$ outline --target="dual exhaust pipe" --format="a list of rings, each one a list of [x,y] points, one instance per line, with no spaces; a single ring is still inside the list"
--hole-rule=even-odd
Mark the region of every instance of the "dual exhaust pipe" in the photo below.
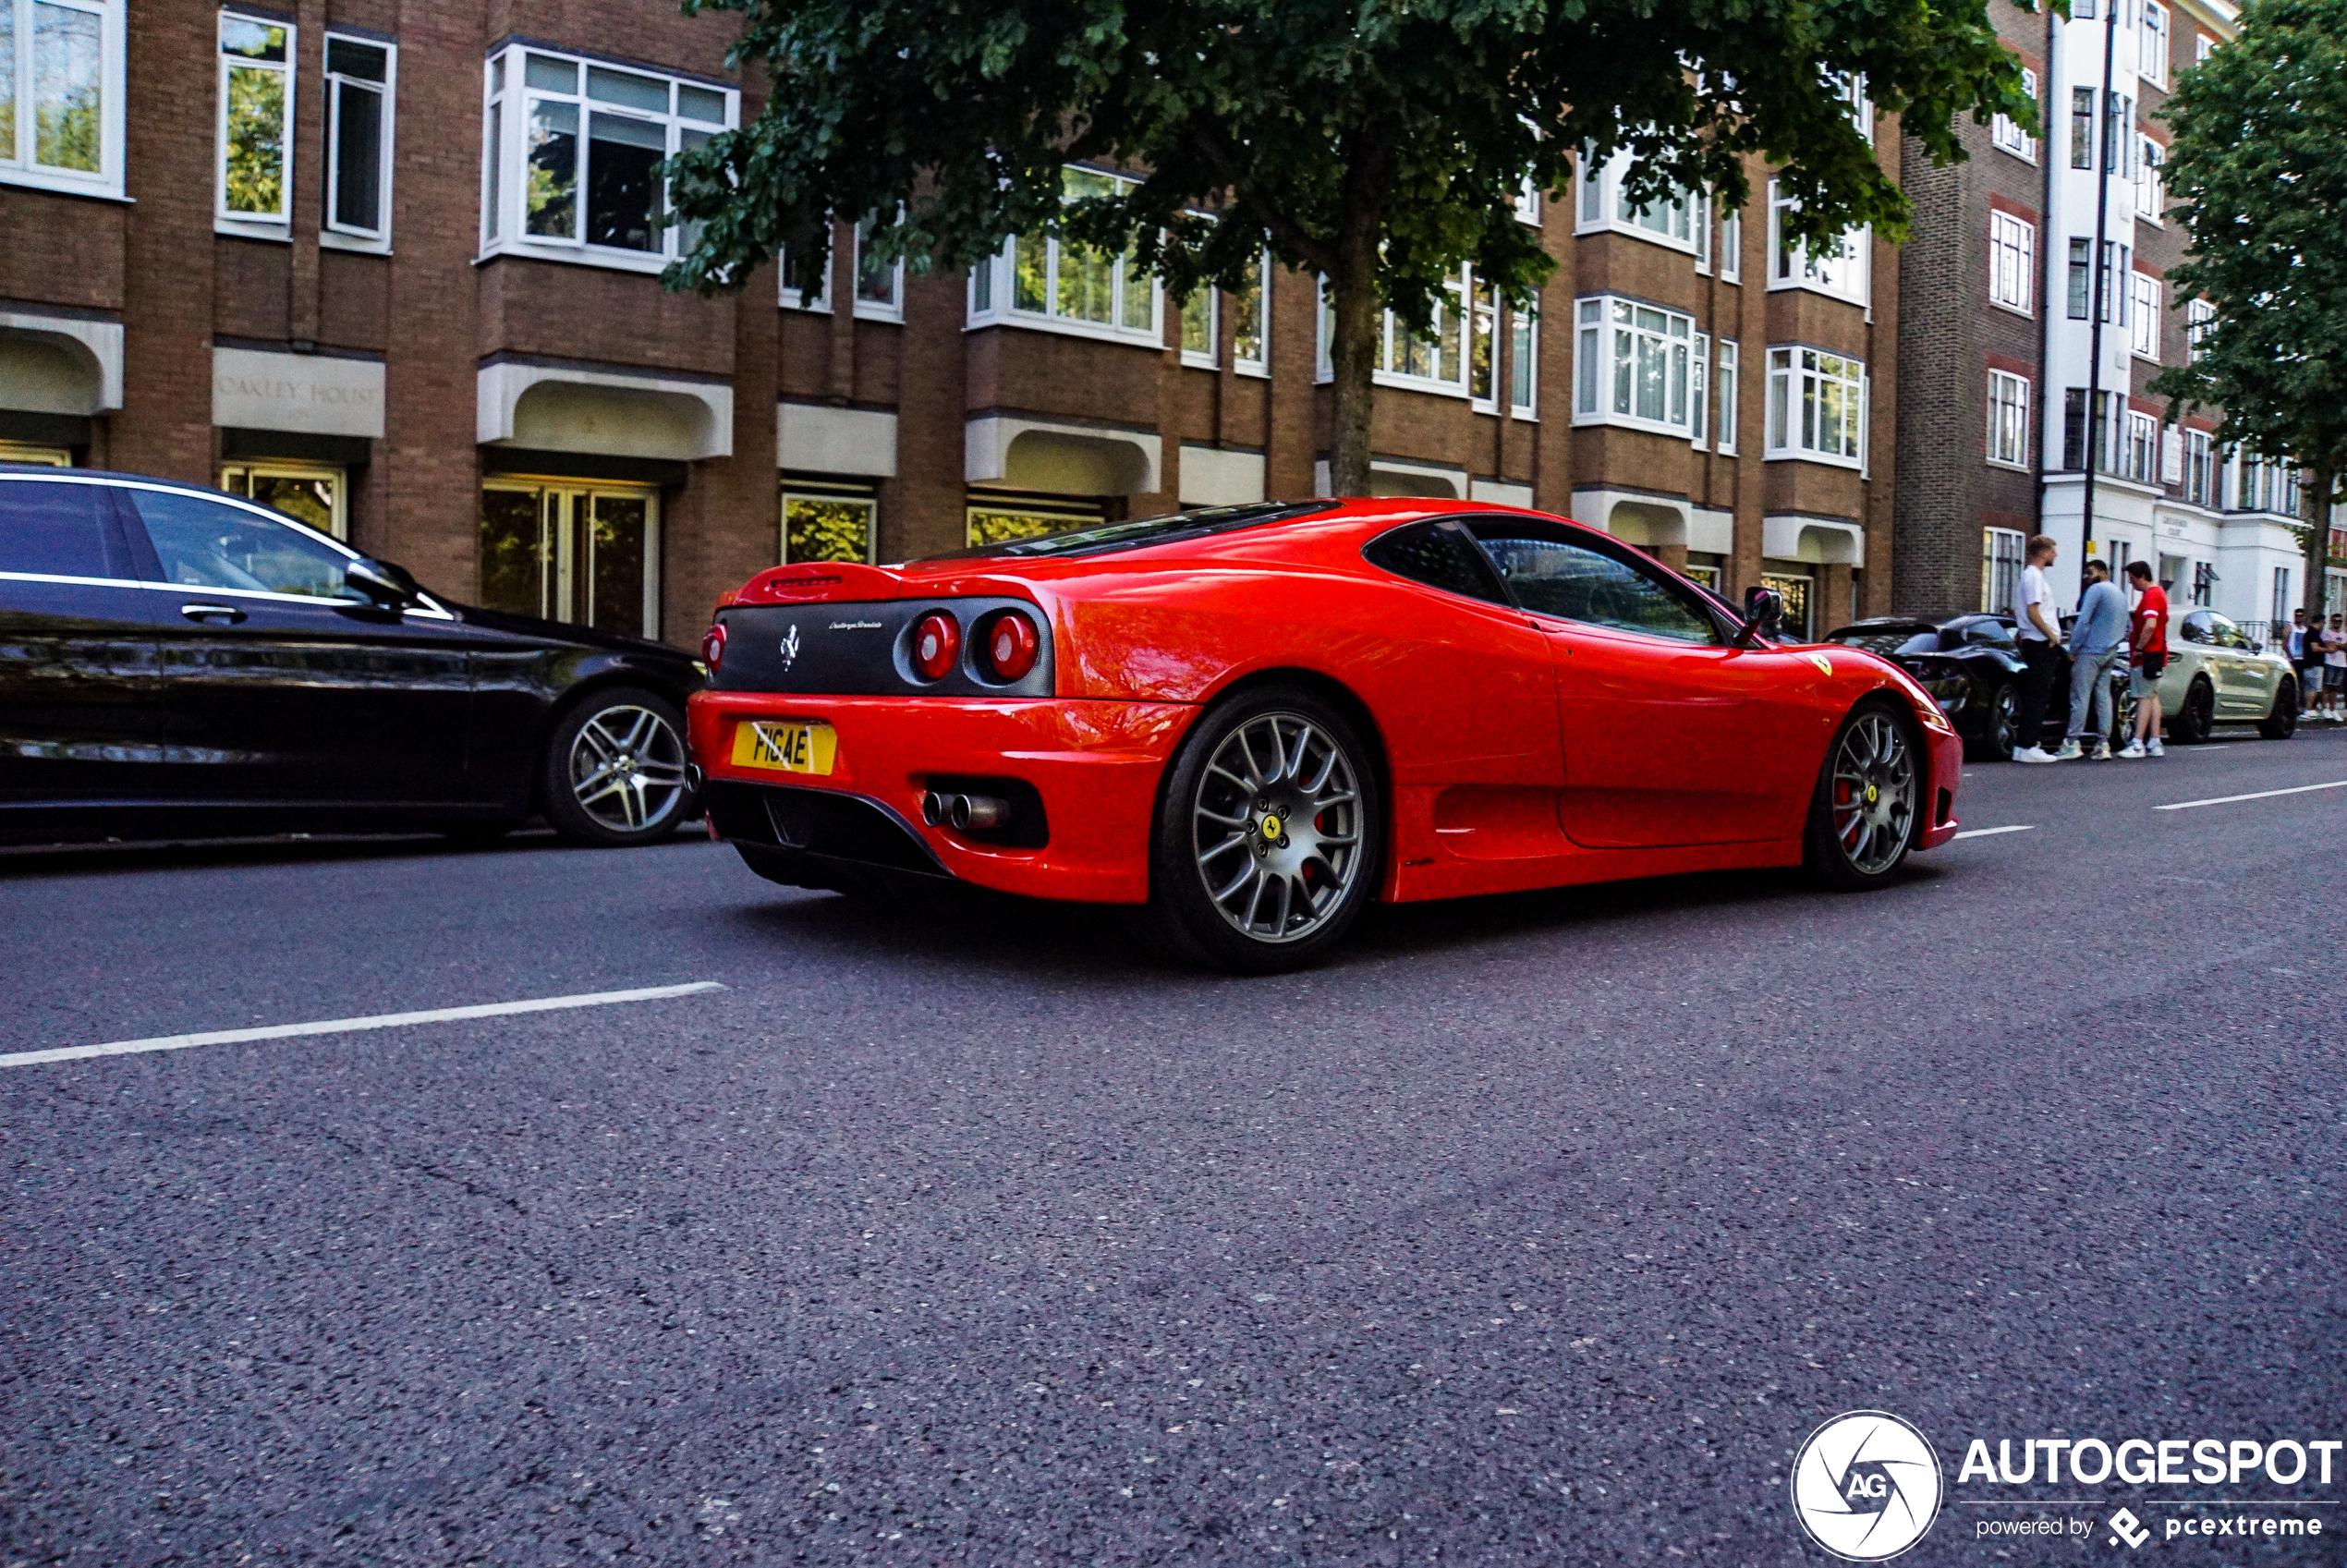
[[[1015,819],[1015,809],[1011,801],[996,796],[930,790],[924,795],[922,811],[924,822],[931,826],[946,825],[960,831],[988,832],[1011,826]]]

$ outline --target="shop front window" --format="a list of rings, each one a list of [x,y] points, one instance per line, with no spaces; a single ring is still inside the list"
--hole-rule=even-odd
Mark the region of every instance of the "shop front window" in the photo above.
[[[295,463],[249,462],[225,466],[221,469],[219,489],[273,507],[322,532],[347,541],[348,530],[347,505],[347,476],[343,468]]]
[[[483,487],[480,520],[480,602],[487,608],[590,626],[598,630],[648,638],[658,637],[658,492],[646,488],[515,480],[493,481]]]

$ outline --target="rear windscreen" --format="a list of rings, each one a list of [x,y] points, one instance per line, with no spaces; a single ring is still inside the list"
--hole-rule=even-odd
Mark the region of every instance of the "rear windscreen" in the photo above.
[[[1332,510],[1332,503],[1313,502],[1280,504],[1204,507],[1167,516],[1113,523],[1040,537],[982,545],[924,559],[1076,557],[1130,550],[1158,544],[1198,539]]]

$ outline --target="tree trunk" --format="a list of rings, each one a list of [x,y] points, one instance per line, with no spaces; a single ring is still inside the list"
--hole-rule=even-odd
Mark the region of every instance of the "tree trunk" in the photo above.
[[[1366,496],[1370,490],[1371,429],[1381,323],[1373,258],[1366,269],[1348,265],[1330,281],[1332,398],[1329,490],[1336,496]]]
[[[1371,434],[1377,363],[1381,343],[1382,313],[1378,284],[1383,231],[1383,201],[1390,174],[1387,127],[1371,127],[1347,138],[1344,207],[1329,275],[1332,395],[1329,488],[1334,496],[1367,496],[1371,486]]]
[[[2309,626],[2322,626],[2327,597],[2328,553],[2332,490],[2336,481],[2333,473],[2316,469],[2302,490],[2303,504],[2309,509],[2310,516],[2304,545],[2307,570],[2304,603]]]

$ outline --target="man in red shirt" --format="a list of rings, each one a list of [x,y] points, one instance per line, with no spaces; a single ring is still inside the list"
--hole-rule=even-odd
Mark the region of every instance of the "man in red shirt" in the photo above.
[[[2161,708],[2157,687],[2167,663],[2169,608],[2166,593],[2153,579],[2152,568],[2146,561],[2131,561],[2126,571],[2138,596],[2132,614],[2130,631],[2131,659],[2130,689],[2137,703],[2134,735],[2118,755],[2122,758],[2159,757],[2165,754],[2161,737]]]

